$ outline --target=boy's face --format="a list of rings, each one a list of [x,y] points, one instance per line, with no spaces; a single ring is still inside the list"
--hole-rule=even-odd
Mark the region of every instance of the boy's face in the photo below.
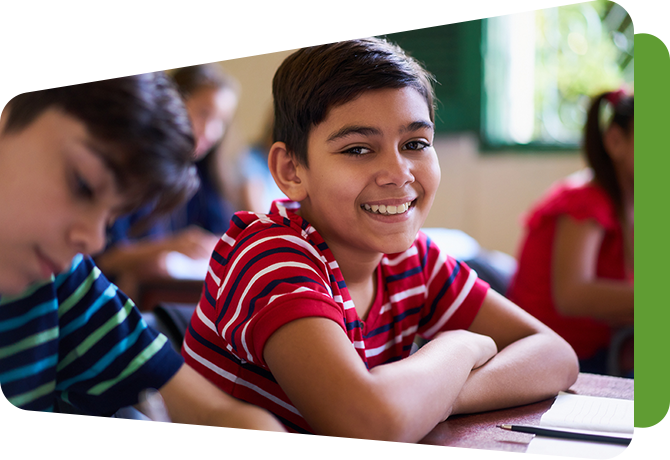
[[[227,89],[204,87],[195,91],[185,102],[191,121],[196,142],[195,155],[197,160],[202,159],[214,145],[221,140],[232,120],[238,103],[238,98],[234,91]]]
[[[7,109],[0,121],[0,294],[17,294],[36,281],[44,280],[68,267],[72,258],[78,253],[88,254],[97,252],[104,248],[106,227],[126,202],[117,191],[114,176],[96,150],[98,146],[88,133],[83,123],[55,109],[47,109],[26,127],[16,132],[4,133]]]
[[[324,121],[311,130],[308,140],[308,154],[309,169],[299,165],[298,173],[307,196],[301,202],[301,213],[323,236],[337,258],[350,257],[354,260],[367,255],[377,257],[383,253],[389,254],[403,251],[411,246],[431,207],[440,178],[440,171],[433,143],[434,130],[425,99],[413,88],[371,90],[345,104],[332,108]]]

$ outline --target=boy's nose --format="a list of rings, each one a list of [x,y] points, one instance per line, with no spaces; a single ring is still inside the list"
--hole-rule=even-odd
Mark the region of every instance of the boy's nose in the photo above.
[[[391,185],[401,187],[414,181],[414,177],[411,171],[411,161],[403,156],[399,151],[391,151],[380,156],[380,162],[376,180],[377,185],[382,186]]]
[[[103,250],[106,242],[106,220],[95,216],[86,216],[81,218],[70,227],[69,234],[70,243],[77,252],[85,254],[94,254]]]

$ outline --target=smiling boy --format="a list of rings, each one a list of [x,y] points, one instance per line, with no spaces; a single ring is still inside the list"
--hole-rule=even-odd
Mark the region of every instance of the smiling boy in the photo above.
[[[574,352],[558,335],[493,291],[471,269],[440,251],[420,230],[432,204],[441,177],[434,146],[433,92],[428,74],[399,48],[379,39],[364,39],[301,49],[286,59],[276,73],[273,84],[275,111],[274,143],[269,153],[269,165],[276,182],[291,201],[275,202],[269,215],[238,213],[213,254],[203,296],[193,316],[181,353],[189,364],[231,395],[269,409],[291,430],[318,434],[416,442],[451,414],[481,411],[539,401],[571,386],[579,372]],[[410,356],[416,334],[431,341]]]
[[[137,404],[140,391],[158,388],[172,421],[282,431],[281,425],[266,411],[230,398],[185,364],[164,337],[149,328],[132,302],[102,275],[89,256],[104,247],[106,226],[121,214],[145,203],[154,203],[156,212],[168,210],[190,194],[198,184],[191,170],[193,139],[186,112],[175,89],[163,73],[153,73],[22,94],[12,99],[0,116],[0,383],[4,396],[14,405],[24,409],[46,411],[72,411],[94,415],[110,415],[123,406]]]

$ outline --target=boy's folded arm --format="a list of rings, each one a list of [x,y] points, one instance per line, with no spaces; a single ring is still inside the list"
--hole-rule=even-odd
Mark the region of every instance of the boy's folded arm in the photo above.
[[[491,338],[461,330],[442,334],[413,355],[400,361],[378,366],[369,371],[352,345],[348,337],[338,324],[326,318],[310,317],[293,321],[281,327],[267,341],[264,350],[265,361],[286,394],[317,434],[337,436],[415,442],[421,439],[438,423],[448,417],[454,400],[473,367],[486,361],[497,351]]]
[[[453,407],[453,413],[472,413],[525,404],[542,400],[554,396],[560,391],[568,389],[576,380],[579,370],[577,358],[569,344],[545,325],[493,290],[489,290],[483,304],[469,331],[491,336],[495,341],[499,350],[498,354],[483,366],[471,372]]]
[[[222,391],[186,364],[183,364],[174,376],[159,389],[172,422],[192,424],[272,431],[285,431],[281,423],[272,415],[263,409],[236,399]]]

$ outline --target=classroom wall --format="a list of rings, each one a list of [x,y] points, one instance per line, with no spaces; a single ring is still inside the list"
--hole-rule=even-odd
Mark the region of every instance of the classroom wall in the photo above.
[[[237,120],[242,139],[249,142],[258,136],[271,103],[271,84],[275,69],[285,57],[309,41],[335,32],[339,23],[337,0],[88,0],[94,5],[106,12],[134,37],[153,63],[168,69],[186,57],[208,57],[216,60],[241,81],[243,92]],[[582,163],[577,154],[528,153],[480,154],[476,136],[467,134],[437,138],[435,142],[442,170],[442,182],[426,226],[458,228],[472,235],[484,247],[514,254],[521,234],[519,219],[524,210],[555,180],[582,167]]]
[[[442,177],[435,201],[426,222],[426,227],[443,227],[460,229],[472,236],[486,249],[497,250],[516,256],[518,242],[522,236],[521,217],[553,182],[583,168],[584,164],[578,152],[531,152],[483,153],[479,151],[477,138],[473,135],[465,134],[438,138],[434,142],[442,172]]]

